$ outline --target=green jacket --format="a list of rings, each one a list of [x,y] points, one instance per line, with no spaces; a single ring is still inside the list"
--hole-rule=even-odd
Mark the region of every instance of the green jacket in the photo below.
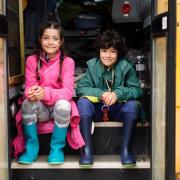
[[[113,80],[113,84],[111,90],[112,91],[116,93],[119,102],[120,101],[126,101],[132,99],[139,99],[142,95],[142,90],[140,86],[140,82],[136,75],[136,73],[131,63],[124,59],[119,60],[112,68],[108,70],[103,66],[98,58],[93,58],[86,63],[88,67],[86,72],[82,79],[79,82],[77,86],[76,93],[77,96],[80,97],[84,96],[89,97],[94,97],[98,99],[99,99],[104,92],[108,91],[108,87],[106,81],[107,80]]]

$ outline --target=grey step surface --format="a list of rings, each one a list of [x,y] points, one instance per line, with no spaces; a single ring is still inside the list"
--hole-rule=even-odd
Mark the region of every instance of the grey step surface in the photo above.
[[[13,160],[12,164],[11,165],[11,169],[82,169],[82,168],[79,164],[79,156],[74,156],[68,155],[70,156],[65,156],[65,163],[61,165],[49,165],[47,162],[47,160],[48,156],[39,156],[38,160],[32,164],[30,165],[19,164],[16,160]],[[117,155],[104,155],[106,156],[99,155],[95,155],[94,158],[94,163],[92,167],[89,167],[89,169],[126,169],[128,168],[123,166],[122,165],[120,161],[120,157]],[[148,156],[146,155],[142,155],[136,157],[137,162],[135,167],[129,168],[128,169],[149,169],[150,167],[150,160]]]

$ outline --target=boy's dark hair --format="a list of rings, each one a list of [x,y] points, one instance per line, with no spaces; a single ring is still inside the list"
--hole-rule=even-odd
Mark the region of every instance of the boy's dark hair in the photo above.
[[[97,43],[98,49],[107,49],[112,47],[118,51],[118,60],[123,57],[126,53],[126,48],[125,41],[123,37],[123,36],[113,29],[109,30],[107,30],[102,32],[98,37],[97,39]]]
[[[38,80],[39,78],[38,72],[41,67],[40,54],[40,53],[42,50],[41,45],[39,41],[39,38],[41,38],[43,34],[46,29],[57,29],[59,32],[60,39],[63,40],[64,38],[63,33],[63,29],[60,23],[59,23],[55,21],[46,21],[48,22],[44,22],[40,27],[37,40],[36,45],[36,52],[38,60],[37,75]],[[63,61],[65,57],[64,48],[63,44],[60,48],[61,49],[60,64],[60,71],[58,81],[61,81],[61,74]]]

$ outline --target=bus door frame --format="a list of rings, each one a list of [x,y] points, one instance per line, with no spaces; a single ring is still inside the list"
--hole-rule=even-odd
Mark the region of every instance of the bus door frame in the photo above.
[[[165,96],[164,100],[165,104],[163,105],[165,110],[163,116],[165,119],[164,123],[165,127],[165,131],[164,138],[165,141],[164,157],[165,162],[164,163],[164,177],[163,179],[168,180],[175,180],[175,122],[176,102],[175,104],[176,98],[176,90],[175,86],[176,80],[176,63],[175,65],[176,59],[176,0],[170,0],[166,1],[168,8],[168,10],[159,14],[155,14],[155,11],[158,1],[153,1],[152,8],[152,38],[153,43],[159,38],[165,38],[166,43],[166,47],[163,48],[166,50],[165,63],[166,71],[165,73],[166,77],[164,77],[166,81],[165,82]],[[157,110],[153,106],[154,97],[156,96],[156,89],[152,89],[152,140],[151,138],[152,146],[152,159],[151,157],[152,176],[153,180],[158,180],[162,179],[156,175],[160,175],[157,168],[153,161],[156,157],[154,159],[155,154],[161,150],[153,148],[153,143],[156,142],[153,135],[154,131],[153,126],[154,122],[153,115]],[[152,81],[156,80],[153,76],[154,76],[152,70]],[[153,59],[154,57],[154,50],[152,54]],[[159,127],[159,131],[161,131],[161,127]],[[167,24],[167,27],[163,27]],[[154,69],[158,68],[154,66]],[[153,86],[154,82],[152,82],[152,84]],[[157,59],[152,60],[156,61]],[[154,149],[156,150],[153,152]],[[161,2],[163,5],[162,1]]]
[[[7,180],[11,179],[10,178],[10,169],[9,150],[9,138],[8,131],[9,133],[8,114],[8,72],[7,53],[7,22],[6,5],[6,1],[4,0],[0,0],[0,58],[1,56],[0,63],[0,112],[0,123],[1,127],[0,138],[0,179]]]

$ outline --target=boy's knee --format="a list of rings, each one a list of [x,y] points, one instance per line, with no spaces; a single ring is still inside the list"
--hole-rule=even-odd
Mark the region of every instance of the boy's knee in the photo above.
[[[139,113],[140,103],[139,101],[135,100],[129,100],[131,101],[127,101],[124,106],[123,108],[123,112],[128,113],[133,113],[138,114]]]
[[[83,116],[87,117],[85,116],[90,116],[91,117],[94,113],[94,108],[93,103],[86,98],[82,98],[78,100],[77,105],[81,118]]]
[[[81,107],[88,108],[92,106],[92,103],[86,98],[80,98],[77,102],[78,109],[83,108]]]

